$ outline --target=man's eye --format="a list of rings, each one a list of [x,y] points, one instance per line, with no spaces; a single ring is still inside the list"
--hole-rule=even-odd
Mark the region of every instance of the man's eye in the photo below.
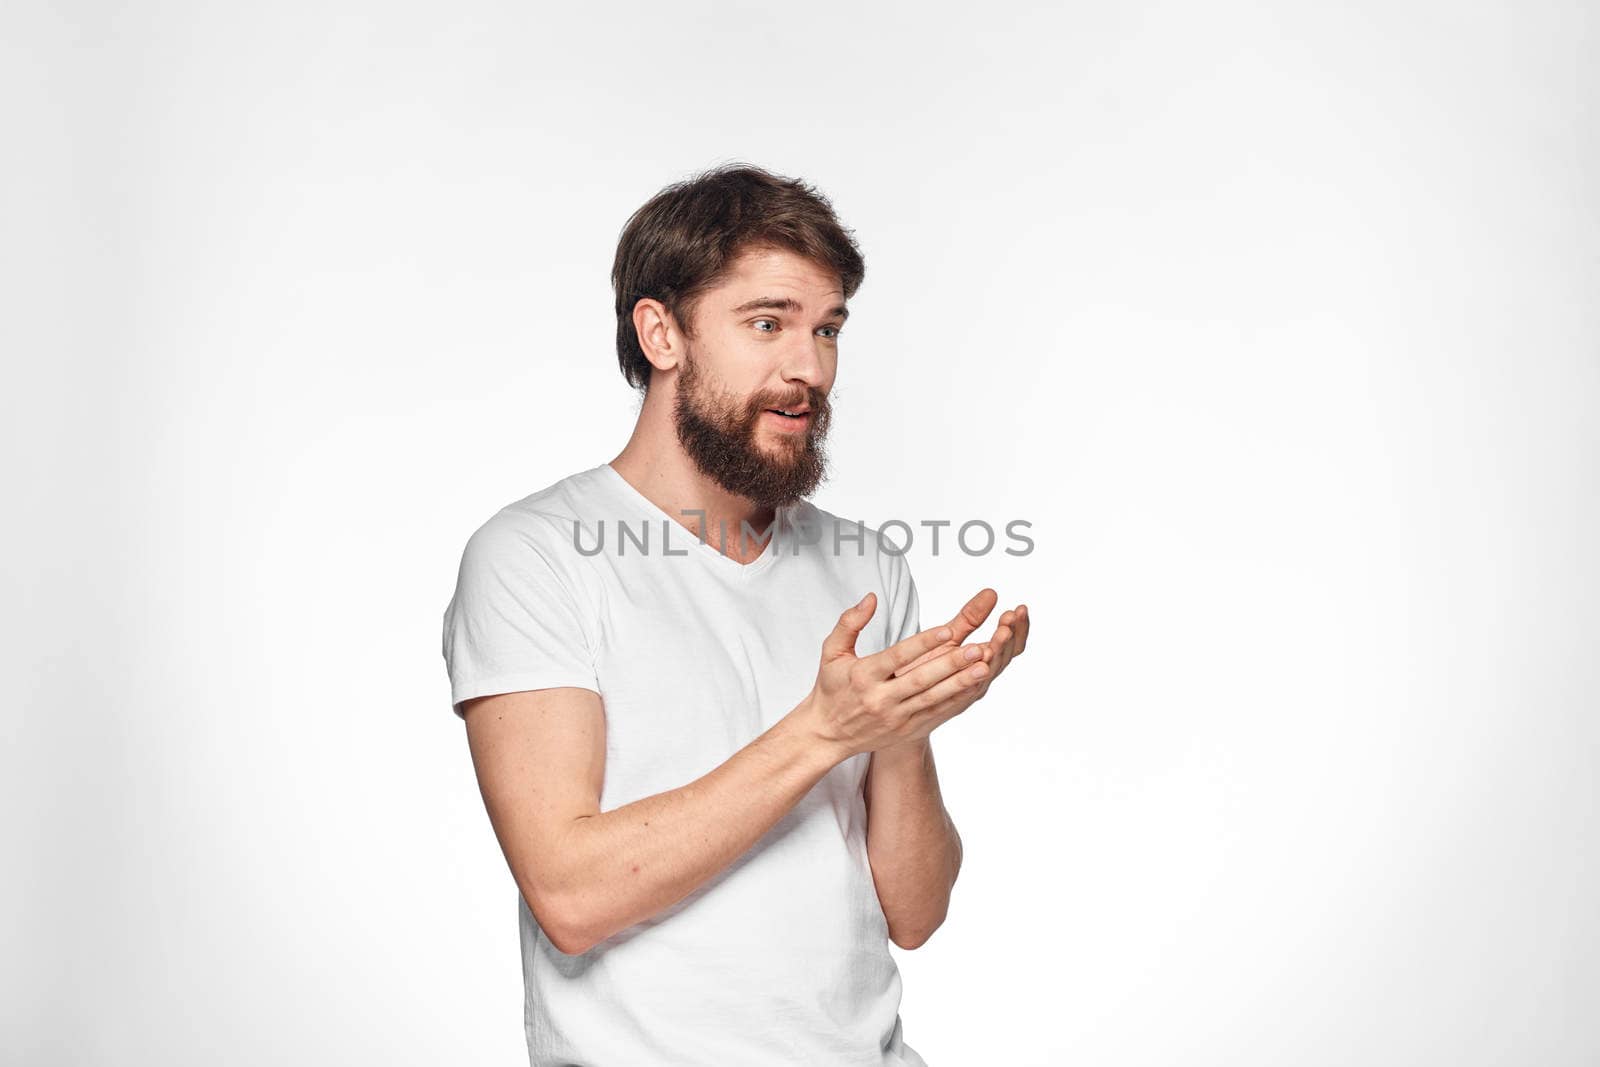
[[[819,329],[826,330],[830,330],[833,332],[825,335],[830,339],[835,338],[840,334],[840,327],[830,326],[826,326]]]
[[[762,323],[771,323],[776,329],[776,321],[769,319],[757,319],[754,324],[758,325]],[[772,332],[770,331],[761,331],[764,332]]]

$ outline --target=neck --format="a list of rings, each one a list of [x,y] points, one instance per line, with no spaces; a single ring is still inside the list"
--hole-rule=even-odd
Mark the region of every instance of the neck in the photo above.
[[[626,445],[609,463],[633,487],[697,538],[702,537],[742,563],[759,557],[766,543],[758,538],[775,520],[775,508],[758,508],[750,499],[730,493],[702,472],[683,449],[674,431],[666,402],[648,394],[637,423]],[[721,545],[720,530],[726,530],[726,546]],[[740,536],[746,523],[753,535]]]

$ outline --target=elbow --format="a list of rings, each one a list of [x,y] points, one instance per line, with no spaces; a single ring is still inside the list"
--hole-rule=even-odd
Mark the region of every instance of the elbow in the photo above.
[[[943,912],[930,924],[915,928],[895,927],[891,926],[888,937],[898,948],[908,951],[915,950],[927,942],[944,921],[945,916]]]
[[[947,893],[944,898],[937,903],[937,912],[923,916],[923,921],[912,924],[904,921],[899,923],[889,922],[888,935],[893,944],[904,950],[913,950],[925,944],[944,923],[949,910],[949,897]]]
[[[546,930],[546,936],[552,945],[565,955],[570,956],[579,956],[589,951],[597,942],[568,935],[558,940],[558,935]]]
[[[933,927],[910,933],[894,931],[890,932],[890,939],[898,948],[908,951],[914,950],[925,944],[937,927]]]
[[[554,947],[565,955],[576,956],[587,952],[603,939],[570,900],[556,898],[550,894],[531,891],[526,885],[522,890],[523,897],[541,932]]]
[[[546,926],[542,920],[540,926],[546,937],[554,947],[564,954],[570,956],[577,956],[588,952],[600,939],[589,936],[581,925],[573,924]]]
[[[928,934],[918,937],[907,937],[891,934],[890,939],[898,948],[908,951],[914,950],[926,942]]]

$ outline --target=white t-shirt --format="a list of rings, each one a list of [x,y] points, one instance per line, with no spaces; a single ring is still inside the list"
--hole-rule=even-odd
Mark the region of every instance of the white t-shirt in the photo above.
[[[743,565],[721,553],[715,528],[702,541],[605,463],[569,476],[499,510],[469,537],[442,632],[453,705],[486,694],[562,686],[587,687],[602,696],[607,735],[601,811],[682,786],[717,767],[792,710],[812,690],[823,640],[845,610],[873,590],[879,606],[855,643],[858,656],[878,651],[920,629],[917,593],[906,560],[891,540],[803,501],[780,510],[771,541],[757,560]],[[868,861],[863,783],[870,755],[863,752],[836,765],[752,847],[684,899],[574,957],[555,949],[518,893],[529,1061],[531,1065],[750,1067],[927,1067],[903,1038],[899,1010],[902,988]]]

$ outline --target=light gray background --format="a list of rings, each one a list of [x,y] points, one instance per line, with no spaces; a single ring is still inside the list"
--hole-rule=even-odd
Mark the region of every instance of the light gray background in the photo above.
[[[827,508],[864,519],[1031,519],[1038,548],[1029,558],[911,553],[929,624],[984,584],[1035,609],[1033,644],[983,704],[934,734],[945,794],[967,848],[948,923],[903,965],[905,1037],[935,1065],[1593,1064],[1599,1058],[1596,821],[1600,350],[1594,8],[1586,4],[808,5],[8,4],[0,51],[8,162],[0,176],[4,239],[5,654],[13,692],[0,786],[7,862],[1,1044],[14,1064],[524,1063],[514,898],[449,704],[438,630],[465,537],[499,505],[616,454],[632,424],[632,395],[615,368],[608,268],[625,217],[664,183],[736,158],[815,181],[859,235],[870,269],[843,340]]]

